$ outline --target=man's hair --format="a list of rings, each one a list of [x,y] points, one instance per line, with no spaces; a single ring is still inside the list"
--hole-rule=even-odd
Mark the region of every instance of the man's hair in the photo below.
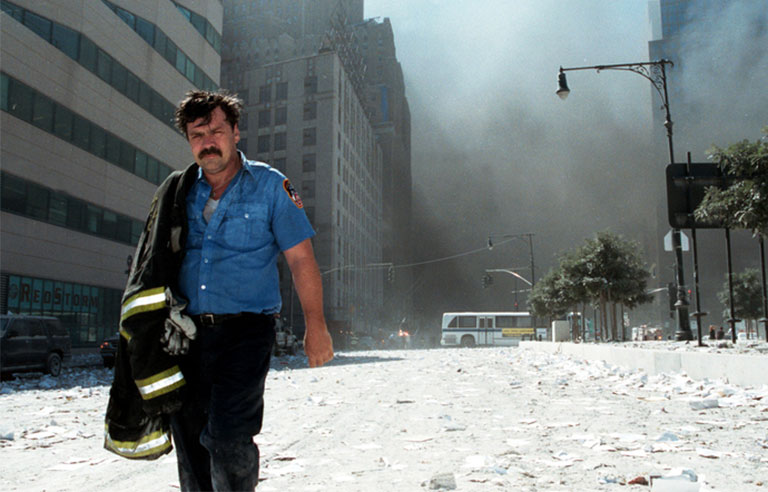
[[[236,97],[236,95],[225,92],[216,92],[200,90],[196,90],[187,92],[184,99],[180,102],[178,107],[175,112],[175,119],[177,128],[186,136],[188,124],[200,118],[204,118],[206,123],[210,120],[212,112],[219,106],[225,114],[226,119],[232,128],[238,124],[242,107],[242,101]]]

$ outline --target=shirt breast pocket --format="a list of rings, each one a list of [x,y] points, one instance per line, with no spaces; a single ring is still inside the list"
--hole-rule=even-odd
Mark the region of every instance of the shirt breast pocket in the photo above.
[[[242,251],[250,250],[258,248],[263,239],[264,233],[267,229],[267,208],[263,205],[243,203],[233,204],[226,210],[224,219],[222,223],[222,236],[227,246],[235,250]]]

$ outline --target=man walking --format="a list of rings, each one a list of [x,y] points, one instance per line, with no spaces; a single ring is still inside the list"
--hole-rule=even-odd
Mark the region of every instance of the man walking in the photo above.
[[[154,458],[170,450],[161,438],[169,424],[177,454],[181,490],[253,490],[258,483],[259,451],[253,439],[262,426],[264,386],[275,336],[273,315],[281,311],[277,258],[282,251],[292,275],[306,321],[304,347],[310,367],[319,367],[333,358],[333,349],[323,313],[322,282],[310,239],[314,234],[297,193],[284,175],[264,163],[249,161],[237,148],[241,102],[231,95],[204,91],[190,91],[176,110],[176,124],[189,142],[195,162],[184,171],[173,172],[156,192],[124,295],[121,325],[123,361],[118,363],[107,415],[107,448],[129,458]],[[136,406],[131,399],[135,381],[145,415],[134,416]]]

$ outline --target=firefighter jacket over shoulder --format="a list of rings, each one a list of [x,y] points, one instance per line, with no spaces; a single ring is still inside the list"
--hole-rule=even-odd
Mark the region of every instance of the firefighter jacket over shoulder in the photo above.
[[[171,451],[169,416],[181,407],[180,393],[185,383],[177,358],[166,353],[160,340],[164,332],[164,324],[169,315],[169,298],[176,290],[177,279],[184,252],[184,244],[187,230],[186,195],[198,176],[198,166],[194,163],[184,171],[175,171],[160,186],[154,196],[143,232],[140,237],[122,300],[119,343],[114,376],[106,415],[105,448],[123,457],[133,459],[155,459]]]

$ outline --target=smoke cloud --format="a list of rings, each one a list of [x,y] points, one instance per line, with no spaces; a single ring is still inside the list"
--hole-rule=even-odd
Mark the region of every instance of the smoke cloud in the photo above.
[[[389,17],[393,27],[398,58],[403,68],[412,117],[412,155],[415,261],[476,249],[484,245],[489,233],[510,234],[533,233],[537,279],[555,264],[556,255],[606,228],[639,242],[650,265],[656,262],[656,250],[662,247],[656,216],[666,217],[664,174],[667,157],[653,154],[658,141],[664,138],[664,127],[653,121],[652,110],[662,103],[649,82],[636,74],[616,71],[575,71],[567,73],[571,94],[565,102],[555,96],[558,68],[647,61],[650,32],[647,2],[598,0],[567,2],[551,0],[504,1],[366,0],[366,17]],[[759,94],[766,68],[765,54],[725,55],[743,47],[743,38],[754,38],[756,27],[733,29],[756,15],[737,7],[729,8],[713,31],[724,37],[718,44],[701,32],[690,35],[703,55],[675,68],[685,74],[686,95],[692,80],[706,73],[712,83],[701,96],[717,114],[702,108],[696,124],[684,125],[672,102],[678,160],[691,145],[701,154],[711,144],[756,137],[765,121],[765,101],[760,112],[752,101],[733,106],[730,100]],[[513,241],[488,251],[418,269],[415,298],[425,320],[436,324],[442,310],[512,309],[514,277],[497,275],[491,289],[482,289],[480,280],[486,268],[528,267],[528,243]],[[731,87],[719,84],[725,74],[710,65],[727,60],[750,77]],[[672,280],[669,265],[660,265],[653,286]],[[722,119],[742,121],[729,133],[720,128]],[[686,135],[699,132],[706,127],[705,144]],[[755,117],[744,122],[743,115],[751,110]]]

